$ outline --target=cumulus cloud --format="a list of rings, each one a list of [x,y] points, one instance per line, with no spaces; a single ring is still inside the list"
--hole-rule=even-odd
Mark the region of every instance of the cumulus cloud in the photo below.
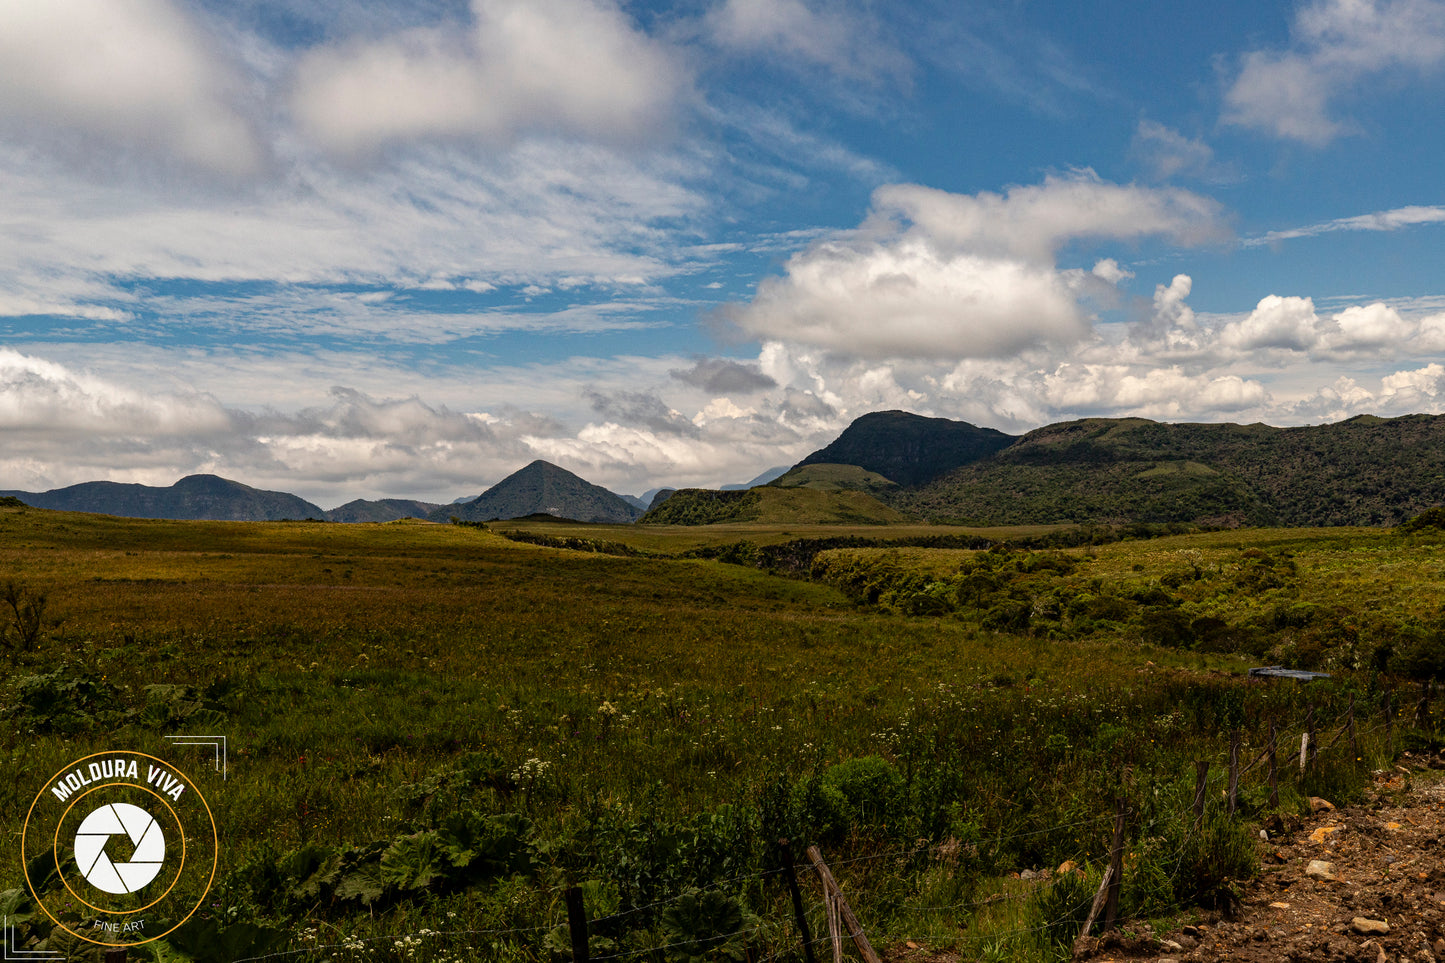
[[[300,128],[327,148],[345,154],[365,152],[392,141],[421,137],[467,137],[506,141],[522,131],[541,129],[612,141],[638,139],[655,134],[689,84],[676,54],[637,28],[613,0],[473,0],[471,25],[413,29],[381,40],[362,39],[314,49],[298,64],[291,100],[292,113]]]
[[[0,121],[27,125],[30,135],[44,139],[64,129],[100,136],[142,149],[154,148],[189,163],[228,174],[249,174],[260,168],[266,151],[241,107],[245,88],[239,72],[195,20],[172,0],[71,0],[65,3],[7,3],[0,6]]]
[[[1080,365],[1065,363],[1043,378],[1044,399],[1055,409],[1076,412],[1096,413],[1106,411],[1153,417],[1178,418],[1197,411],[1234,412],[1258,406],[1267,400],[1267,391],[1261,383],[1232,375],[1188,374],[1178,366],[1141,371],[1125,365]]]
[[[180,396],[155,393],[119,384],[6,348],[0,348],[0,426],[12,439],[21,435],[45,435],[106,434],[129,437],[141,435],[178,435],[227,429],[231,420],[214,400],[198,393]]]
[[[1261,300],[1253,311],[1244,319],[1229,323],[1220,334],[1220,341],[1228,347],[1245,352],[1263,348],[1279,348],[1303,352],[1316,344],[1319,320],[1311,298],[1268,296]]]
[[[1088,334],[1088,319],[1080,301],[1093,283],[1109,287],[1124,275],[1115,262],[1100,262],[1093,273],[1058,268],[1055,253],[1068,242],[1163,235],[1181,243],[1197,243],[1220,234],[1220,211],[1213,201],[1186,191],[1111,184],[1086,171],[997,194],[959,195],[915,185],[889,185],[874,191],[871,215],[855,233],[818,242],[787,261],[785,277],[764,279],[751,303],[724,308],[723,316],[747,336],[807,344],[863,358],[942,356],[954,358],[1006,355],[1032,345],[1070,343]]]
[[[1332,99],[1372,78],[1383,76],[1415,77],[1438,70],[1445,61],[1445,4],[1439,0],[1317,0],[1299,9],[1292,30],[1292,44],[1285,50],[1253,50],[1242,57],[1238,73],[1226,93],[1224,121],[1319,147],[1354,129],[1351,121],[1332,116],[1330,109]]]

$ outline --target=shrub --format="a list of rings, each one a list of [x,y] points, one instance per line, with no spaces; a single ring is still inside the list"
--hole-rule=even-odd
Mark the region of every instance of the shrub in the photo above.
[[[0,647],[13,652],[32,652],[38,646],[44,622],[44,615],[47,605],[47,596],[21,583],[8,580],[0,594]]]

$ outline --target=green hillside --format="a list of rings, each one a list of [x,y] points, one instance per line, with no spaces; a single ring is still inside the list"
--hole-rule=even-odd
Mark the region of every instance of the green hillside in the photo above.
[[[974,524],[1119,521],[1298,526],[1391,525],[1445,502],[1445,416],[1413,415],[1392,419],[1358,417],[1335,425],[1277,428],[1259,424],[1164,424],[1141,419],[1089,419],[1038,428],[986,461],[970,464],[913,490],[887,496],[888,503],[904,512]]]
[[[840,464],[800,464],[770,483],[771,487],[786,488],[804,488],[825,491],[855,490],[875,494],[899,487],[895,482],[877,473],[854,465]]]
[[[727,523],[791,524],[894,524],[908,521],[907,517],[865,492],[857,491],[825,491],[812,488],[782,488],[763,486],[745,491],[722,491],[703,489],[682,489],[638,520],[645,524],[672,525],[705,525]]]

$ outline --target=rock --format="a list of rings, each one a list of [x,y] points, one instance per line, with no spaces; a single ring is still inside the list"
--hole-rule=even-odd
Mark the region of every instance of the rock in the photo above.
[[[1365,942],[1361,945],[1360,949],[1365,958],[1373,963],[1387,963],[1387,957],[1384,948],[1373,940]]]
[[[1433,952],[1437,958],[1445,957],[1445,938],[1437,938],[1432,945]]]
[[[1163,940],[1160,947],[1167,952],[1174,953],[1182,953],[1185,949],[1184,945],[1172,940]]]
[[[1312,860],[1306,865],[1305,874],[1308,877],[1327,880],[1331,880],[1335,879],[1334,870],[1335,868],[1333,863],[1321,860]]]
[[[1331,835],[1339,831],[1340,827],[1336,826],[1318,827],[1311,833],[1309,838],[1311,842],[1318,844],[1325,843]]]
[[[1034,870],[1025,869],[1019,873],[1019,878],[1022,880],[1032,880],[1037,878],[1038,874]]]
[[[1259,832],[1259,838],[1264,841],[1269,841],[1269,835],[1267,831],[1262,828]]]
[[[1335,805],[1320,797],[1309,797],[1309,804],[1312,812],[1331,811],[1335,809]]]
[[[1058,867],[1056,872],[1060,875],[1068,873],[1073,873],[1077,875],[1083,875],[1082,871],[1074,860],[1067,860]]]
[[[1269,904],[1270,909],[1282,910],[1290,908],[1291,904],[1287,902],[1276,901]]]
[[[1350,928],[1357,934],[1362,935],[1381,936],[1388,935],[1390,929],[1387,922],[1363,917],[1354,917]]]

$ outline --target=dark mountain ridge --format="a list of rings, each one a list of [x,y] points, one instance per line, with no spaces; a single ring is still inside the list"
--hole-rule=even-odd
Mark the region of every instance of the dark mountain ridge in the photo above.
[[[428,517],[435,521],[446,521],[453,516],[464,521],[484,521],[511,519],[536,514],[543,514],[584,522],[630,523],[643,514],[641,510],[605,488],[587,482],[575,474],[543,460],[536,460],[504,479],[470,502],[441,508]]]
[[[981,428],[962,421],[926,417],[898,410],[867,413],[853,421],[834,442],[803,459],[795,468],[816,464],[836,464],[853,465],[878,474],[902,486],[920,485],[948,471],[990,456],[1015,442],[1016,438],[993,429]]]
[[[1169,424],[1140,419],[1088,419],[1051,425],[1032,431],[996,454],[884,498],[901,510],[934,519],[986,525],[1126,521],[1297,526],[1392,525],[1445,502],[1445,416],[1420,414],[1388,419],[1362,415],[1337,424],[1281,428],[1258,424]]]
[[[328,514],[316,505],[289,493],[261,490],[211,474],[198,474],[185,477],[168,487],[104,481],[88,482],[40,493],[16,491],[0,493],[16,497],[31,507],[154,519],[268,521],[295,519],[324,519]]]

